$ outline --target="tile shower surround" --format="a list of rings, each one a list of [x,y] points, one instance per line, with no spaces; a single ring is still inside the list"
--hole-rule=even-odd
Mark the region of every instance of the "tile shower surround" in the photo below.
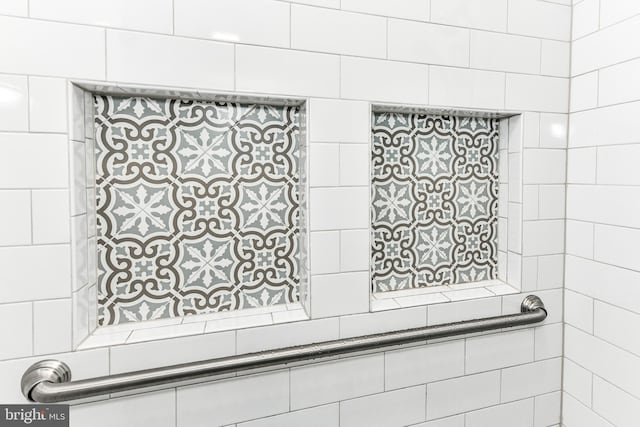
[[[298,301],[300,236],[299,217],[299,196],[300,176],[298,107],[171,99],[95,95],[95,140],[97,163],[97,220],[99,325],[107,325],[293,303]]]
[[[498,166],[499,120],[490,118],[428,115],[379,112],[373,115],[372,174],[372,284],[374,292],[394,291],[420,287],[456,284],[497,279]]]
[[[522,297],[532,291],[542,296],[552,315],[541,325],[523,330],[457,338],[450,341],[227,379],[223,381],[76,403],[71,408],[72,427],[235,425],[239,427],[278,425],[359,426],[371,420],[362,414],[384,414],[389,424],[422,423],[431,426],[531,425],[545,427],[560,424],[559,357],[562,353],[563,195],[571,6],[536,0],[444,0],[393,2],[382,0],[304,0],[308,3],[264,0],[231,1],[159,0],[151,6],[141,0],[118,0],[90,3],[77,0],[15,0],[0,3],[0,82],[17,93],[14,104],[0,106],[0,145],[7,156],[0,156],[0,196],[15,201],[15,208],[0,215],[34,219],[13,224],[11,235],[0,233],[0,312],[2,337],[14,344],[0,347],[0,400],[7,403],[25,402],[16,385],[27,365],[51,356],[69,363],[77,379],[318,341],[517,311]],[[308,99],[309,123],[311,278],[310,320],[178,337],[150,338],[144,342],[119,345],[107,340],[98,348],[77,350],[77,339],[86,335],[86,313],[72,316],[72,308],[94,281],[81,276],[81,256],[73,247],[83,236],[84,211],[75,209],[75,154],[85,145],[71,119],[76,106],[66,92],[71,82],[131,88],[147,85],[162,89]],[[519,114],[508,132],[522,135],[499,152],[501,160],[509,156],[508,187],[501,181],[499,210],[500,236],[509,235],[498,256],[509,260],[508,275],[523,293],[371,312],[368,264],[370,104],[395,104],[445,109],[508,111]],[[522,224],[520,231],[512,233],[511,219]],[[444,405],[436,397],[460,396]],[[219,38],[232,32],[238,42]]]

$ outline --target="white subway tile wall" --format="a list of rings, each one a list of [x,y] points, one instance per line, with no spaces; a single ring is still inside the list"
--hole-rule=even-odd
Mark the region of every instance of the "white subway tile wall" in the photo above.
[[[24,403],[17,386],[22,371],[36,360],[52,356],[69,362],[76,379],[368,333],[519,311],[522,293],[371,313],[368,269],[370,103],[395,103],[528,113],[509,119],[510,147],[500,146],[510,161],[499,190],[523,212],[536,212],[524,220],[517,249],[502,246],[499,259],[512,283],[534,283],[522,291],[539,290],[551,312],[545,324],[532,329],[472,337],[228,379],[221,382],[116,398],[72,406],[72,426],[105,426],[170,425],[176,427],[234,424],[245,426],[408,424],[437,427],[507,423],[516,409],[524,413],[524,425],[547,426],[559,423],[560,398],[559,369],[563,238],[563,193],[569,82],[568,77],[571,5],[535,0],[439,0],[298,0],[230,0],[119,1],[114,2],[66,0],[55,6],[44,0],[5,0],[0,7],[0,201],[13,209],[0,212],[0,318],[0,338],[16,343],[0,350],[0,402]],[[75,90],[69,97],[69,82],[84,80],[124,87],[142,85],[177,87],[193,90],[309,97],[311,273],[311,320],[300,320],[300,313],[270,315],[290,322],[259,327],[243,324],[241,329],[162,339],[167,330],[135,333],[147,342],[124,344],[133,335],[129,329],[91,337],[99,349],[73,351],[91,328],[96,264],[81,246],[95,235],[94,218],[82,208],[95,197],[80,175],[93,177],[93,169],[76,168],[93,145],[84,139],[84,124],[69,119],[85,109],[82,98]],[[635,20],[622,21],[636,9],[602,3],[603,24],[624,21],[599,33],[593,23],[574,46],[573,92],[582,91],[571,104],[577,131],[570,131],[568,178],[596,183],[596,170],[572,165],[579,157],[601,161],[597,145],[639,142],[632,121],[639,107],[632,103],[604,108],[598,114],[620,127],[603,133],[589,108],[630,99],[637,89],[621,90],[614,82],[633,72],[633,65],[604,71],[598,100],[598,70],[623,59],[613,52],[596,59],[587,53],[595,47],[608,45],[614,36],[635,37]],[[598,298],[607,304],[589,312],[584,303],[570,313],[580,334],[598,333],[615,343],[626,340],[602,325],[586,329],[588,321],[620,306],[635,314],[640,309],[630,296],[635,273],[623,268],[601,271],[611,254],[606,245],[588,261],[596,266],[583,272],[585,247],[571,242],[567,276],[574,298]],[[586,212],[599,187],[584,189],[568,186],[569,210],[578,213],[567,227],[568,235],[582,236],[583,225],[595,222],[629,226],[640,205],[623,215],[603,206]],[[594,380],[594,406],[605,418],[616,411],[616,399],[633,403],[638,391]],[[601,419],[575,398],[564,409],[576,420]],[[603,164],[597,178],[616,185],[634,176]],[[479,351],[483,338],[505,351],[497,358]],[[594,286],[594,279],[618,277],[611,289]],[[464,289],[457,297],[489,295],[479,289]],[[524,374],[532,386],[520,390],[512,387]],[[535,201],[523,198],[523,183],[538,195]],[[201,331],[205,325],[182,325],[179,330]],[[618,195],[637,200],[634,190],[619,190]],[[219,330],[221,320],[210,320],[207,331]],[[507,227],[507,211],[499,212],[503,230]],[[510,145],[523,135],[525,149]],[[615,372],[599,377],[606,382],[618,378]],[[622,49],[630,56],[638,50],[629,44]],[[371,418],[375,410],[384,409],[384,418]],[[553,235],[548,243],[536,230]],[[132,414],[126,421],[115,414]]]
[[[632,243],[640,231],[640,224],[637,219],[639,178],[636,164],[640,158],[640,133],[632,124],[640,109],[640,91],[638,75],[640,3],[633,1],[585,0],[574,5],[571,83],[570,128],[568,144],[567,193],[564,359],[562,420],[565,427],[592,426],[631,426],[636,424],[640,403],[639,375],[640,371],[640,350],[636,332],[640,321],[640,265],[634,256],[638,251]]]

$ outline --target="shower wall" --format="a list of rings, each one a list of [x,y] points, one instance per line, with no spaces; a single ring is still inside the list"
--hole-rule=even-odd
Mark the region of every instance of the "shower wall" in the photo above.
[[[583,0],[574,3],[573,28],[570,131],[568,145],[567,227],[566,246],[565,339],[563,420],[566,427],[589,426],[636,426],[640,410],[640,342],[637,337],[640,326],[640,267],[637,244],[640,233],[640,177],[637,164],[640,157],[640,135],[637,124],[640,113],[640,15],[640,3],[635,1]]]
[[[419,425],[424,427],[465,426],[554,426],[560,423],[565,156],[569,79],[570,6],[567,1],[511,0],[311,0],[299,1],[257,0],[112,0],[13,0],[0,4],[0,160],[0,338],[11,345],[0,346],[0,403],[23,402],[18,385],[23,370],[38,359],[54,357],[68,362],[77,379],[369,333],[517,312],[523,296],[535,291],[550,308],[550,316],[541,326],[443,341],[222,379],[217,382],[97,398],[72,405],[71,416],[73,426],[308,426]],[[72,281],[84,261],[71,253],[72,242],[81,243],[82,230],[70,211],[71,125],[69,83],[81,81],[97,85],[148,86],[206,92],[304,98],[309,119],[310,318],[267,326],[238,325],[210,334],[186,324],[175,328],[188,336],[152,335],[131,344],[114,344],[107,335],[93,349],[73,346]],[[521,292],[502,295],[474,288],[460,290],[445,303],[371,312],[369,258],[371,104],[421,105],[435,108],[500,111],[516,115],[509,129],[508,167],[509,187],[501,215],[513,263],[509,263],[509,281]]]

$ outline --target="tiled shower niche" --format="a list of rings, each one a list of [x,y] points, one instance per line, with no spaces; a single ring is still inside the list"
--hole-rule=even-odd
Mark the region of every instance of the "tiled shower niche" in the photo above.
[[[498,277],[498,186],[499,120],[495,118],[392,112],[374,112],[372,134],[372,225],[371,248],[372,288],[373,293],[492,280]]]
[[[300,300],[301,271],[300,262],[304,255],[301,219],[303,170],[301,166],[300,105],[278,105],[138,96],[94,95],[95,177],[97,217],[97,282],[98,322],[101,326],[294,303]]]

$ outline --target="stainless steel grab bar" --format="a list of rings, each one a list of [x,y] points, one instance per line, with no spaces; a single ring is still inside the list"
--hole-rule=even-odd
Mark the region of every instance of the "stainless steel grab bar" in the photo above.
[[[547,311],[541,299],[534,295],[529,295],[522,301],[520,313],[430,326],[323,342],[214,359],[75,381],[71,381],[71,370],[64,362],[57,360],[44,360],[36,363],[26,370],[21,381],[22,394],[31,401],[46,403],[60,402],[119,392],[146,387],[167,385],[177,382],[210,378],[215,375],[272,366],[413,342],[538,323],[547,318]]]

